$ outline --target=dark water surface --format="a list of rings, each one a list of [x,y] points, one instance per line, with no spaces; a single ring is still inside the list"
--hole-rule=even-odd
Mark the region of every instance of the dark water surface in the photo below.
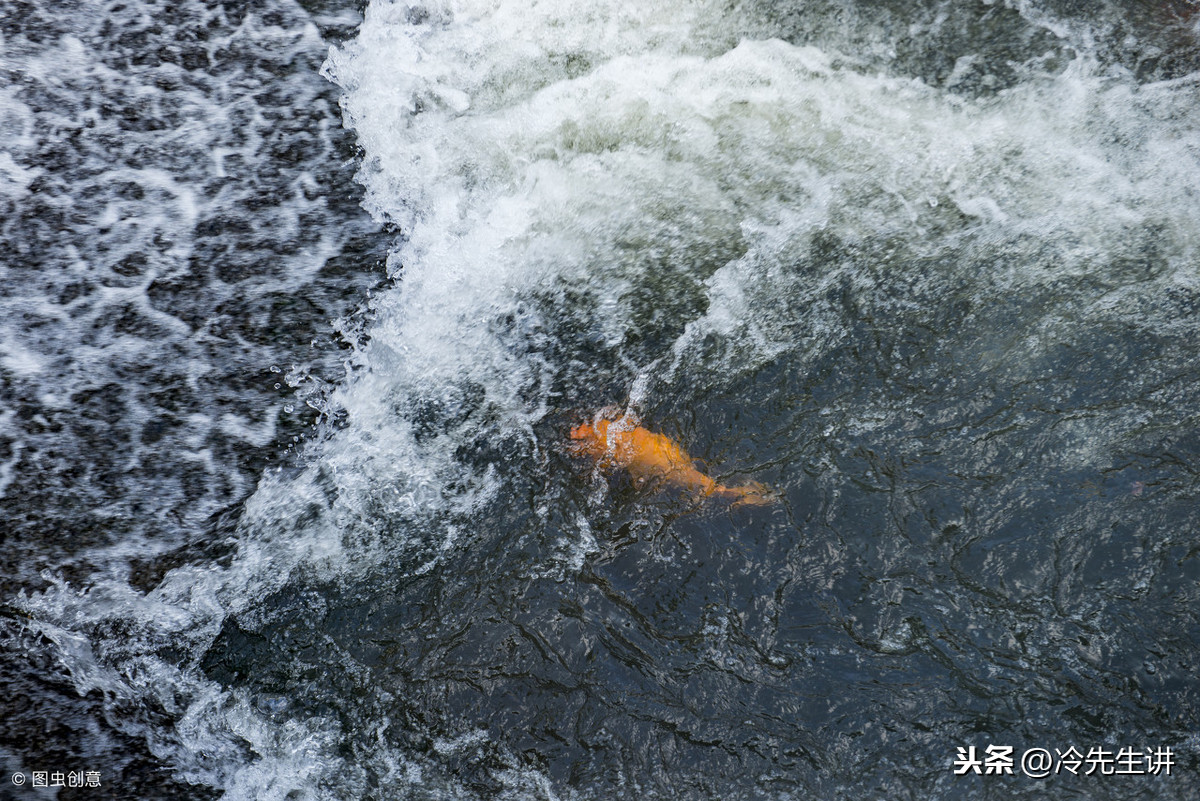
[[[1,798],[462,799],[1189,799],[1200,797],[1200,272],[1199,50],[1192,3],[754,3],[745,2],[369,4],[158,4],[6,4],[0,11],[0,203],[4,203],[0,348],[0,511],[3,523]],[[780,494],[772,505],[735,508],[593,471],[562,448],[568,426],[607,406],[679,441],[722,482],[762,481]],[[1094,764],[1036,779],[1021,772],[1027,749],[1110,751],[1113,775]],[[955,775],[960,749],[1013,748],[1013,775]],[[99,771],[101,788],[38,788],[9,782],[37,771]],[[1168,750],[1174,764],[1151,774],[1143,755]]]

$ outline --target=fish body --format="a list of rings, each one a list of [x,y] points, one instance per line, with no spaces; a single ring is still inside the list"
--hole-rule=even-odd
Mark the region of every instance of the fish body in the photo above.
[[[701,497],[719,496],[733,499],[735,504],[765,504],[775,500],[764,486],[754,484],[743,486],[724,486],[695,468],[694,461],[680,445],[668,437],[637,425],[626,416],[613,421],[602,419],[592,424],[585,423],[572,428],[570,450],[577,455],[590,457],[602,470],[625,469],[638,485],[650,481],[664,482]]]

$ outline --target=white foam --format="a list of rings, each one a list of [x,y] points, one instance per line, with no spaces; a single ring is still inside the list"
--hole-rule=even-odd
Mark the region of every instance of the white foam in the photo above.
[[[415,7],[394,3],[371,4],[357,40],[331,53],[325,71],[347,91],[342,106],[366,153],[361,177],[369,210],[404,227],[406,238],[389,260],[400,286],[378,299],[369,343],[354,356],[358,372],[336,395],[349,426],[322,450],[351,509],[380,498],[379,481],[420,504],[478,506],[482,497],[447,488],[483,485],[449,455],[458,443],[453,434],[422,444],[398,410],[415,397],[450,397],[462,383],[478,386],[508,432],[525,430],[552,405],[550,377],[562,366],[546,363],[535,338],[555,326],[554,311],[533,301],[573,287],[594,301],[586,311],[602,345],[619,351],[638,326],[629,295],[704,292],[708,310],[688,321],[668,352],[650,354],[629,393],[635,406],[706,351],[716,374],[749,370],[786,352],[816,359],[846,336],[845,311],[828,298],[840,286],[868,298],[883,277],[950,249],[960,253],[959,268],[910,276],[915,297],[891,302],[914,308],[945,285],[1006,286],[1011,293],[1054,282],[1129,248],[1129,230],[1157,224],[1185,260],[1197,234],[1188,193],[1200,178],[1195,136],[1185,122],[1196,98],[1191,82],[1138,87],[1081,56],[1056,75],[1036,76],[996,95],[973,101],[905,77],[864,73],[816,47],[743,37],[760,25],[734,11],[702,2],[603,3],[584,12],[568,3],[462,2]],[[852,260],[807,272],[813,238],[820,234],[865,250],[889,240],[892,259],[869,265]],[[1055,242],[1057,262],[1039,257],[1047,242]],[[1028,355],[1029,370],[1039,364],[1041,344]],[[1011,253],[995,275],[996,254]],[[703,351],[714,336],[722,348]]]
[[[728,241],[741,229],[783,226],[775,237],[788,242],[825,227],[847,237],[889,235],[907,229],[915,241],[939,198],[979,221],[1007,232],[1087,229],[1091,254],[1119,243],[1118,224],[1144,219],[1147,202],[1180,220],[1177,204],[1160,202],[1166,178],[1160,153],[1114,149],[1103,141],[1102,131],[1143,126],[1132,93],[1079,62],[1056,80],[1013,89],[998,101],[971,105],[908,81],[833,69],[821,52],[776,41],[744,43],[707,59],[677,45],[643,53],[633,44],[582,47],[596,63],[589,73],[564,81],[549,65],[517,85],[506,84],[508,105],[500,106],[488,70],[545,50],[536,24],[514,31],[504,4],[491,16],[470,5],[458,11],[455,23],[432,31],[400,22],[395,15],[369,15],[361,38],[350,51],[333,54],[331,72],[350,89],[346,110],[367,150],[371,166],[364,174],[372,209],[410,225],[411,241],[393,260],[405,270],[404,292],[387,306],[379,332],[425,371],[471,369],[489,348],[478,322],[515,303],[522,293],[560,278],[610,284],[630,259],[617,244],[632,237],[661,249],[665,233]],[[450,108],[436,102],[414,114],[420,99],[446,85],[473,99]],[[735,303],[747,276],[713,285],[714,301]],[[623,308],[600,309],[613,341],[621,337]],[[492,57],[478,73],[480,47]],[[494,363],[502,371],[524,366]],[[455,351],[471,356],[466,366]]]
[[[11,154],[6,152],[0,152],[0,190],[14,199],[18,199],[28,192],[28,186],[41,171],[35,168],[22,166],[16,162]]]

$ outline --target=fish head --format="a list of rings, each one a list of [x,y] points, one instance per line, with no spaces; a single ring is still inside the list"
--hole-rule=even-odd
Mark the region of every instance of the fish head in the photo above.
[[[594,425],[585,423],[573,427],[570,432],[570,450],[577,455],[585,455],[594,458],[598,458],[606,452],[608,446],[607,439],[608,422],[603,420]]]

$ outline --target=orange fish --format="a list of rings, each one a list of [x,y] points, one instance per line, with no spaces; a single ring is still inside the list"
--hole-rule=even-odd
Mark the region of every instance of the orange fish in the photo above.
[[[571,428],[570,437],[573,442],[569,446],[572,453],[592,458],[603,470],[626,469],[637,484],[650,480],[661,481],[701,497],[719,496],[734,499],[734,505],[747,504],[757,505],[771,503],[775,498],[766,487],[756,484],[741,486],[723,486],[695,468],[692,459],[682,447],[665,435],[655,433],[635,423],[626,416],[614,420],[601,419],[593,425],[585,423]]]

